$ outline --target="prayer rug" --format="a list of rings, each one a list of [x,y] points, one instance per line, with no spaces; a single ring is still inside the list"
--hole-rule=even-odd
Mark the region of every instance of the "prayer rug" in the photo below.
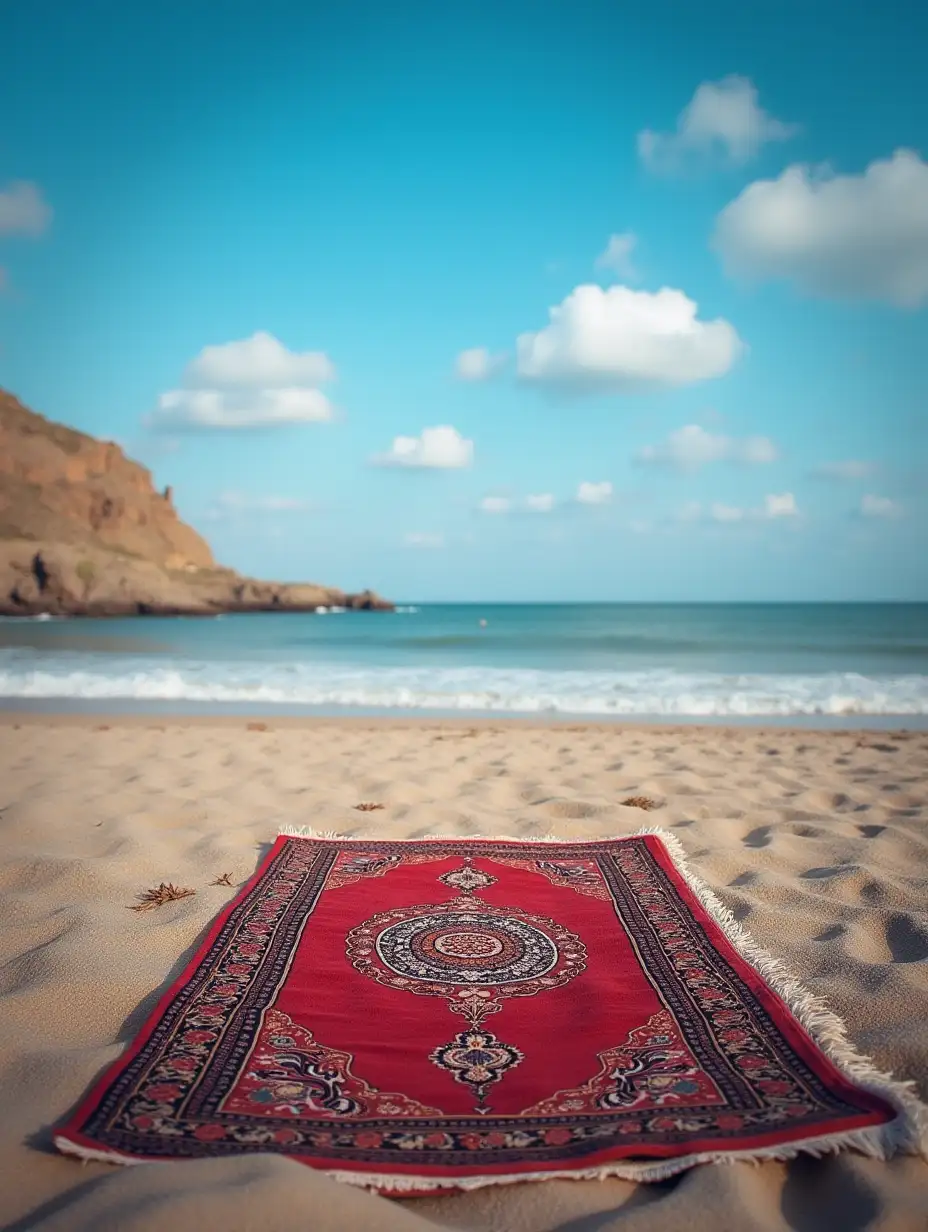
[[[715,897],[688,872],[675,838],[652,832],[606,841],[455,838],[397,841],[281,835],[260,868],[218,919],[186,971],[160,1002],[130,1050],[105,1073],[54,1140],[64,1153],[124,1163],[278,1152],[353,1183],[384,1191],[412,1193],[554,1177],[659,1180],[700,1162],[788,1157],[854,1147],[877,1157],[918,1148],[920,1107],[910,1093],[854,1053],[839,1022],[752,943]]]

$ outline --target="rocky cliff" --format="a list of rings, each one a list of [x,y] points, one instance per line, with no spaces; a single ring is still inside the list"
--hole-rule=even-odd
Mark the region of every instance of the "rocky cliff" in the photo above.
[[[169,490],[155,491],[149,471],[125,456],[121,448],[43,418],[0,389],[0,615],[36,615],[212,614],[230,611],[314,610],[322,605],[372,610],[393,607],[369,591],[357,595],[313,584],[258,582],[217,565],[205,540],[178,517]]]

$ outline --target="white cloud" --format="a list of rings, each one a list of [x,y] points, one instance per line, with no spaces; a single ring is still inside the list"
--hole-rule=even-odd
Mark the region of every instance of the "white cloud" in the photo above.
[[[579,484],[575,498],[578,503],[590,505],[602,505],[610,502],[613,495],[613,484],[608,481],[596,482],[584,481]]]
[[[743,520],[746,515],[746,511],[738,507],[728,506],[721,503],[713,503],[710,508],[710,515],[713,520],[721,522],[734,522]]]
[[[890,519],[901,517],[904,511],[901,504],[890,498],[868,493],[862,497],[859,511],[861,515],[865,517]]]
[[[654,293],[635,290],[619,285],[605,289],[590,284],[578,286],[561,304],[550,309],[550,324],[539,332],[521,334],[517,340],[518,375],[527,380],[617,391],[633,391],[642,387],[681,386],[723,375],[732,365],[743,347],[734,328],[722,318],[707,322],[697,320],[697,305],[680,290],[664,288]]]
[[[715,82],[704,82],[698,86],[692,99],[678,117],[675,133],[661,133],[646,129],[638,134],[637,145],[639,156],[652,171],[668,173],[681,169],[690,158],[721,152],[733,163],[743,163],[752,158],[765,143],[787,140],[798,132],[799,125],[783,122],[769,115],[758,103],[758,91],[750,79],[737,75],[729,75]]]
[[[817,467],[814,473],[820,477],[845,481],[861,480],[873,474],[878,469],[875,462],[850,459],[824,463]]]
[[[477,382],[489,379],[493,376],[506,364],[506,354],[492,355],[486,348],[478,347],[465,350],[459,353],[456,359],[455,368],[456,375],[461,381]]]
[[[180,389],[168,391],[159,396],[157,408],[148,418],[148,425],[160,430],[177,431],[259,429],[291,424],[326,421],[333,417],[333,409],[327,397],[318,390],[301,388],[250,390]]]
[[[705,511],[700,503],[696,501],[689,502],[681,508],[677,515],[679,521],[687,523],[700,522],[705,515],[712,521],[729,524],[751,521],[775,520],[781,518],[797,517],[799,512],[794,495],[790,492],[779,494],[769,494],[765,496],[763,508],[745,508],[717,502],[711,503]]]
[[[525,498],[525,507],[529,512],[544,513],[552,511],[556,505],[554,494],[548,493],[543,494],[529,495]]]
[[[208,512],[212,520],[240,515],[271,513],[289,513],[306,512],[313,508],[311,503],[302,499],[274,495],[254,496],[235,490],[227,490],[219,494],[213,506]]]
[[[928,300],[928,165],[913,151],[898,149],[890,159],[873,161],[861,175],[836,175],[827,170],[814,173],[800,164],[789,167],[776,179],[751,183],[719,214],[713,242],[730,272],[747,276],[790,279],[812,294],[835,299],[873,299],[912,309]]]
[[[36,184],[26,181],[13,181],[6,188],[0,191],[0,235],[19,235],[37,237],[45,231],[51,220],[53,211],[44,199],[41,190]]]
[[[322,352],[291,352],[271,335],[260,330],[249,338],[224,344],[204,347],[185,369],[182,387],[160,394],[156,408],[147,419],[148,427],[178,431],[256,429],[333,419],[334,411],[330,401],[316,386],[335,377],[335,367]]]
[[[739,440],[733,441],[733,449],[732,460],[751,465],[760,465],[773,463],[779,459],[779,452],[777,447],[770,438],[759,436],[753,436]]]
[[[608,269],[621,278],[631,281],[637,280],[638,275],[631,258],[631,254],[637,243],[637,238],[633,233],[628,232],[610,235],[606,249],[596,258],[595,269]]]
[[[405,535],[404,540],[405,545],[409,547],[424,549],[437,549],[444,546],[444,537],[442,534],[422,532],[410,532]]]
[[[529,494],[523,498],[516,499],[510,496],[496,495],[489,495],[482,498],[477,507],[480,512],[497,515],[526,513],[531,514],[543,514],[552,512],[557,508],[557,501],[553,493]]]
[[[765,498],[765,503],[763,515],[769,519],[798,516],[798,510],[793,492],[786,492],[781,494],[768,494]]]
[[[291,352],[272,335],[264,331],[259,331],[248,338],[223,344],[204,347],[186,368],[184,385],[201,388],[277,388],[314,386],[333,379],[336,375],[333,363],[324,352]]]
[[[419,437],[397,436],[387,453],[373,458],[374,464],[414,468],[455,469],[470,466],[473,460],[474,448],[473,441],[463,438],[454,427],[447,425],[424,428]]]
[[[480,502],[479,506],[480,511],[490,514],[505,514],[510,512],[512,507],[512,502],[509,498],[500,496],[486,496]]]
[[[694,471],[707,464],[721,461],[750,465],[773,463],[780,456],[775,445],[768,437],[754,436],[740,439],[708,432],[699,425],[691,424],[672,432],[663,444],[644,446],[637,455],[638,461],[652,465],[665,466],[684,471]]]
[[[257,510],[273,512],[281,512],[304,511],[310,507],[310,503],[302,499],[279,496],[268,496],[250,497],[237,491],[228,491],[220,494],[219,503],[225,507],[235,509]]]

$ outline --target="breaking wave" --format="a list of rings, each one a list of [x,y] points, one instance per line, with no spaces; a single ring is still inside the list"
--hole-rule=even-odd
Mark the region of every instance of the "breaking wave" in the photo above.
[[[67,699],[271,704],[303,707],[423,710],[604,716],[746,717],[889,715],[928,715],[928,676],[916,674],[869,676],[849,672],[808,674],[734,674],[685,672],[668,669],[622,671],[541,670],[468,666],[458,668],[353,666],[314,662],[285,663],[209,661],[84,655],[40,658],[13,653],[0,656],[0,697],[23,699]]]

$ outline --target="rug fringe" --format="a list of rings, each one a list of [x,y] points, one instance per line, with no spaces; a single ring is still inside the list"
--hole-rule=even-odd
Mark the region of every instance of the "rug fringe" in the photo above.
[[[94,1162],[100,1162],[125,1166],[132,1166],[150,1162],[156,1162],[130,1156],[115,1151],[83,1146],[62,1135],[54,1135],[52,1144],[63,1153],[80,1159],[83,1163]]]
[[[756,1166],[766,1161],[788,1161],[804,1154],[819,1158],[846,1149],[854,1149],[873,1158],[886,1159],[880,1144],[875,1141],[872,1128],[818,1137],[794,1144],[784,1144],[747,1151],[705,1152],[650,1162],[616,1161],[594,1167],[511,1174],[450,1177],[421,1176],[329,1169],[317,1169],[329,1178],[339,1182],[398,1196],[414,1196],[445,1190],[475,1190],[495,1185],[560,1180],[596,1180],[619,1179],[642,1183],[654,1183],[668,1179],[696,1165],[710,1163],[722,1164],[749,1163]],[[117,1152],[87,1147],[57,1135],[53,1141],[57,1149],[86,1163],[99,1162],[129,1166],[167,1162],[128,1156]]]
[[[461,1177],[443,1177],[350,1172],[346,1170],[325,1170],[325,1174],[335,1180],[400,1196],[404,1194],[411,1196],[444,1190],[476,1190],[494,1185],[553,1180],[597,1180],[618,1179],[642,1183],[654,1183],[668,1179],[697,1165],[711,1163],[749,1163],[757,1166],[766,1161],[786,1162],[805,1154],[818,1158],[847,1149],[854,1149],[873,1158],[887,1158],[875,1146],[871,1130],[856,1130],[806,1140],[802,1143],[781,1145],[747,1151],[701,1152],[670,1159],[648,1162],[617,1161],[587,1168],[554,1170],[541,1172]]]
[[[683,847],[677,838],[658,827],[648,827],[638,833],[656,835],[667,849],[675,866],[703,907],[736,950],[758,973],[783,1003],[834,1066],[859,1087],[879,1096],[897,1110],[897,1118],[887,1124],[824,1138],[821,1153],[828,1153],[848,1144],[884,1160],[898,1151],[928,1156],[928,1107],[917,1097],[914,1081],[896,1079],[876,1067],[870,1058],[858,1052],[849,1038],[843,1020],[829,1008],[823,999],[805,987],[783,964],[758,945],[711,889],[689,867]]]
[[[339,1173],[337,1178],[385,1190],[426,1190],[446,1188],[477,1188],[484,1184],[535,1179],[587,1179],[620,1177],[631,1180],[652,1181],[668,1178],[699,1162],[759,1162],[765,1159],[787,1160],[804,1153],[818,1156],[850,1148],[883,1160],[898,1152],[928,1156],[928,1107],[918,1098],[913,1081],[896,1079],[876,1067],[870,1059],[857,1051],[848,1036],[845,1024],[818,995],[809,990],[780,962],[755,942],[711,888],[692,871],[679,838],[654,824],[604,839],[563,837],[553,834],[523,836],[475,834],[465,835],[430,835],[396,842],[481,840],[495,842],[585,844],[652,835],[662,842],[674,865],[698,901],[743,959],[759,974],[832,1064],[857,1086],[885,1100],[898,1112],[894,1120],[886,1124],[807,1139],[799,1143],[743,1152],[713,1152],[650,1163],[617,1162],[593,1169],[489,1178],[441,1178],[381,1177],[361,1180],[356,1173]],[[374,837],[314,831],[306,827],[285,827],[278,832],[285,836],[369,843]]]

